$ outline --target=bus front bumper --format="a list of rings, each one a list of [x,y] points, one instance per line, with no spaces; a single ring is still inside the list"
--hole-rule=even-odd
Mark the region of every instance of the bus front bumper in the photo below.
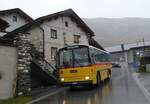
[[[87,85],[91,85],[92,84],[92,80],[87,80],[89,81],[82,81],[70,82],[60,82],[61,86],[74,86]]]

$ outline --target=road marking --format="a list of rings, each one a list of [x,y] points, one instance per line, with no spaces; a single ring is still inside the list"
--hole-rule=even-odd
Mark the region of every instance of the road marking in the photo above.
[[[56,94],[60,92],[64,91],[68,89],[68,87],[64,87],[66,88],[60,88],[56,91],[50,93],[46,95],[40,97],[31,101],[25,104],[32,104],[42,100],[46,98]]]
[[[145,96],[148,101],[150,102],[150,94],[146,88],[145,88],[143,84],[142,86],[142,84],[138,78],[137,77],[137,73],[133,73],[132,75],[133,79],[134,79],[141,90]]]

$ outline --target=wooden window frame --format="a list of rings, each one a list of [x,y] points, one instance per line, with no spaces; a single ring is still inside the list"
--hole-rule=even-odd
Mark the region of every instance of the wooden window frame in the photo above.
[[[57,39],[57,30],[53,29],[51,29],[51,38],[56,39]],[[55,36],[54,34],[55,32]]]
[[[14,15],[12,18],[13,23],[14,22],[17,22],[17,16]]]
[[[55,55],[54,57],[52,54],[53,53],[52,50],[55,49],[56,49],[56,52],[57,53],[58,48],[56,47],[51,47],[51,58],[53,61],[55,59],[56,53]]]
[[[68,22],[69,21],[65,21],[65,27],[69,27]]]
[[[74,35],[74,43],[79,43],[80,42],[79,38],[80,40],[80,35]],[[76,36],[78,39],[76,41]]]

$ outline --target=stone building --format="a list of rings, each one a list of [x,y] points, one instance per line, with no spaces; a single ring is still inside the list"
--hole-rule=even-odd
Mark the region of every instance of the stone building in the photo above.
[[[49,63],[53,64],[55,63],[54,60],[56,52],[59,48],[63,47],[66,45],[72,45],[79,44],[88,45],[89,43],[89,39],[93,37],[94,35],[94,33],[82,20],[72,9],[67,9],[69,10],[66,10],[52,14],[45,16],[39,18],[17,29],[6,35],[5,37],[10,37],[17,34],[17,33],[22,32],[30,33],[29,38],[30,36],[31,41],[31,45],[32,43],[36,49],[43,54],[43,56]]]
[[[5,21],[9,23],[9,27],[5,30],[8,32],[10,32],[28,23],[34,20],[28,15],[20,9],[18,8],[13,8],[15,9],[1,10],[0,13],[0,18]],[[2,36],[7,33],[0,32],[0,36]]]

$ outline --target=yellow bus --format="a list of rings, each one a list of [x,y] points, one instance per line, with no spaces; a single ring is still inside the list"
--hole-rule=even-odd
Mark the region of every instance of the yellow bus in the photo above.
[[[59,49],[59,50],[57,54],[56,61],[56,65],[59,72],[60,85],[65,86],[70,86],[87,85],[100,85],[100,82],[110,78],[111,76],[111,69],[112,65],[110,61],[110,54],[107,52],[91,46],[85,45],[71,45],[73,46],[69,46]]]

